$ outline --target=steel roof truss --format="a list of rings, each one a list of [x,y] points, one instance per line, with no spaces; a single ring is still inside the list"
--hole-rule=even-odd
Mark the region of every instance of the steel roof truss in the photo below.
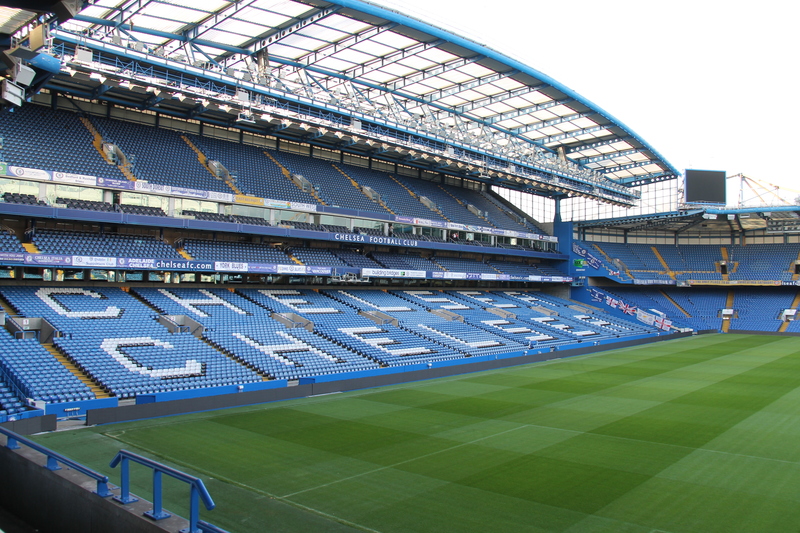
[[[378,70],[390,64],[396,63],[404,59],[415,55],[429,49],[435,48],[445,41],[438,39],[431,42],[425,42],[410,46],[404,49],[400,49],[385,56],[380,57],[351,69],[344,71],[343,75],[349,78],[356,79],[362,77],[366,74],[373,71]]]
[[[630,136],[624,136],[622,137],[617,137],[610,139],[599,141],[568,148],[566,151],[567,155],[575,153],[598,148],[632,140],[634,138]]]
[[[443,64],[438,65],[404,78],[392,83],[386,85],[391,90],[397,90],[409,85],[420,82],[438,76],[484,59],[485,55],[478,55],[470,58],[459,58]]]
[[[613,172],[618,172],[628,170],[645,166],[653,164],[657,164],[657,162],[649,159],[640,161],[628,164],[617,166],[613,166],[601,169],[597,171],[605,174]]]
[[[397,27],[398,23],[390,23],[380,26],[372,27],[360,33],[352,35],[341,40],[311,52],[296,59],[296,62],[307,66],[315,63],[325,58],[352,47],[379,34]]]
[[[534,87],[523,87],[506,91],[490,96],[472,101],[467,104],[454,107],[454,110],[459,113],[467,113],[475,109],[498,103],[517,96],[523,96],[526,94],[537,91],[546,86],[545,84]],[[508,77],[508,74],[503,74],[498,77],[498,79]]]
[[[574,98],[567,98],[562,100],[553,100],[539,104],[535,104],[503,113],[488,117],[484,119],[487,123],[492,124],[516,118],[520,116],[529,114],[548,109],[560,105],[564,105],[574,101]]]
[[[273,44],[295,33],[304,28],[311,23],[317,22],[341,10],[342,6],[332,6],[325,9],[318,9],[314,10],[307,16],[301,19],[286,28],[276,28],[256,37],[243,45],[244,48],[247,48],[251,55],[267,47],[268,45]]]
[[[594,112],[589,112],[585,113],[579,113],[565,116],[516,128],[510,129],[515,133],[522,134],[569,122],[583,118],[589,117],[595,114]]]
[[[585,158],[581,158],[576,160],[574,160],[580,164],[585,165],[602,161],[635,154],[641,152],[641,149],[635,148],[634,149],[612,152],[604,153],[600,155]]]

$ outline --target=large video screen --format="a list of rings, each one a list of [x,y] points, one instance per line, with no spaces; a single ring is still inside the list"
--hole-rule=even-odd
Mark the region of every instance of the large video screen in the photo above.
[[[726,171],[694,170],[686,169],[685,201],[690,203],[694,202],[726,204]]]

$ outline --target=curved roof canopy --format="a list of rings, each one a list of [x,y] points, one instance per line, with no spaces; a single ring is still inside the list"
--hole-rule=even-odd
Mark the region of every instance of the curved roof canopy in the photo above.
[[[86,3],[73,18],[53,27],[51,53],[61,58],[64,70],[47,84],[53,90],[304,141],[505,186],[555,195],[578,195],[630,206],[639,195],[629,186],[676,178],[679,173],[655,150],[618,120],[570,89],[530,67],[471,40],[381,6],[357,0],[98,0]]]

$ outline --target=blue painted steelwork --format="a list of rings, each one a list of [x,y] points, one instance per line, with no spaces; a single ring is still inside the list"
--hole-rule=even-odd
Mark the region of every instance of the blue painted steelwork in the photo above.
[[[0,427],[0,433],[6,436],[7,440],[6,447],[10,449],[19,449],[22,444],[40,453],[44,454],[47,458],[46,468],[50,470],[58,470],[62,468],[57,465],[62,464],[87,476],[96,481],[96,489],[95,493],[102,497],[113,496],[108,487],[108,477],[99,473],[80,464],[37,443],[15,433],[7,429]]]
[[[130,494],[130,480],[129,465],[130,461],[144,466],[153,470],[153,509],[144,514],[156,520],[160,520],[171,516],[162,509],[162,489],[161,476],[164,474],[190,485],[190,507],[189,528],[181,531],[188,533],[202,533],[206,531],[224,531],[219,529],[202,529],[199,523],[199,504],[201,500],[207,510],[213,509],[215,505],[202,480],[137,454],[124,450],[120,450],[111,462],[109,466],[113,468],[121,464],[121,477],[120,496],[115,496],[114,499],[124,504],[128,504],[138,500]]]
[[[681,174],[657,151],[622,122],[601,108],[571,89],[533,68],[517,60],[508,57],[490,48],[413,18],[382,7],[357,0],[329,0],[333,3],[402,24],[411,28],[431,35],[473,51],[536,78],[593,109],[617,126],[623,129],[637,139],[645,148],[656,156],[676,177]]]
[[[603,130],[608,126],[599,126],[533,141],[520,133],[489,123],[478,117],[460,113],[452,108],[411,94],[390,90],[379,84],[349,77],[338,72],[281,58],[276,56],[270,56],[272,62],[292,67],[301,68],[327,76],[360,85],[386,93],[395,94],[415,102],[428,105],[445,112],[462,116],[472,122],[484,125],[507,135],[550,152],[554,151],[542,145],[561,139],[576,136],[582,133]],[[627,196],[609,185],[617,183],[613,180],[608,180],[609,187],[601,182],[588,182],[578,177],[552,169],[537,168],[536,163],[530,163],[516,159],[493,155],[488,157],[497,161],[496,169],[504,169],[511,163],[517,166],[517,172],[526,175],[522,170],[527,170],[529,176],[545,179],[554,176],[577,181],[607,191],[622,202],[631,201]],[[193,86],[209,91],[232,96],[236,90],[229,85],[221,86],[210,80],[205,81],[197,76],[218,78],[222,83],[226,83],[225,76],[170,61],[169,69],[196,73]],[[274,95],[281,98],[305,103],[313,117],[318,108],[335,108],[340,115],[355,117],[367,122],[382,122],[379,118],[359,113],[310,98],[301,98],[288,91]],[[444,146],[461,146],[466,150],[482,153],[477,147],[463,144],[443,137],[439,138],[421,131],[410,132],[401,124],[391,121],[382,121],[388,126],[396,130],[405,130],[406,134],[413,136],[415,142],[425,146],[426,142],[437,142]],[[132,51],[122,49],[115,52],[114,60],[123,64],[127,63],[119,59],[119,54],[131,58],[130,67],[138,66],[142,76],[156,77],[154,67],[144,67],[137,61],[161,62],[165,68],[167,60]],[[58,33],[58,39],[85,46],[90,45],[102,55],[102,43],[94,43],[81,36],[72,36],[62,31]],[[235,84],[239,86],[246,86],[250,90],[274,99],[272,89],[254,84]],[[140,32],[165,37],[164,32],[142,28],[136,28]],[[91,22],[98,24],[109,24],[105,20],[86,17]],[[99,62],[118,68],[126,68],[97,58]],[[171,81],[167,76],[157,76]],[[233,79],[227,83],[237,82]],[[261,103],[255,100],[254,105]],[[271,106],[277,104],[270,101]]]

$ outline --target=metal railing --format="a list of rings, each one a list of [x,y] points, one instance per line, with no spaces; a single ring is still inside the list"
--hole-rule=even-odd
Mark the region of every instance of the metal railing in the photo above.
[[[95,493],[102,497],[107,497],[112,495],[108,487],[108,477],[99,473],[47,448],[11,431],[4,428],[0,427],[0,433],[6,436],[7,440],[6,447],[10,449],[19,449],[22,444],[46,456],[47,460],[45,468],[53,471],[61,469],[60,463],[89,477],[96,481],[96,488]]]
[[[180,533],[225,533],[223,530],[199,520],[199,504],[201,500],[207,510],[213,509],[215,505],[201,479],[189,475],[134,453],[121,449],[109,465],[113,468],[121,464],[121,483],[119,496],[114,496],[115,500],[124,504],[128,504],[139,500],[130,494],[130,461],[140,464],[153,470],[153,509],[143,514],[155,520],[160,520],[172,516],[162,508],[162,473],[190,485],[190,505],[189,528]]]

